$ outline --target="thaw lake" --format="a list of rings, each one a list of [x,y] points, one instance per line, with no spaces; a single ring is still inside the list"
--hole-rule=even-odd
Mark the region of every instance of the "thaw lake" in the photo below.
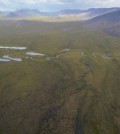
[[[0,58],[0,61],[5,62],[10,62],[11,60],[10,59]]]
[[[25,54],[29,55],[34,56],[44,56],[44,54],[33,52],[28,52]]]
[[[19,62],[23,60],[20,58],[13,58],[7,55],[5,55],[2,57],[9,60],[18,61]]]
[[[71,50],[70,49],[63,49],[62,52],[66,52]]]
[[[12,47],[4,46],[0,46],[0,49],[11,49],[20,50],[24,50],[28,48],[26,47]]]

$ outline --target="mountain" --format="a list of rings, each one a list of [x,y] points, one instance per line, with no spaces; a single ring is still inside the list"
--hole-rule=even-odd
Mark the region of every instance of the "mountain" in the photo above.
[[[32,9],[34,10],[26,9],[20,9],[22,10],[18,10],[13,12],[8,13],[7,17],[21,17],[36,16],[51,16],[55,17],[53,16],[66,15],[75,14],[79,14],[83,12],[85,12],[85,9],[84,11],[82,10],[72,10],[68,9],[55,12],[45,12],[37,10]]]
[[[113,11],[119,9],[117,8],[90,8],[92,9],[85,10],[69,9],[67,9],[55,12],[44,12],[34,9],[23,9],[8,13],[8,15],[6,16],[11,17],[21,17],[34,16],[38,15],[49,16],[54,16],[65,15],[69,15],[73,14],[76,15],[81,14],[83,13],[88,14],[93,17],[103,14]]]
[[[30,10],[31,9],[20,9],[22,10],[18,10],[13,12],[8,13],[7,17],[25,17],[29,16],[40,15],[40,12],[38,10],[34,9]]]
[[[86,11],[89,12],[91,15],[96,16],[102,15],[107,13],[115,11],[119,9],[120,9],[120,8],[116,8],[118,7],[114,8],[91,8]]]
[[[3,21],[5,19],[10,20],[18,19],[21,20],[36,20],[50,22],[55,22],[72,21],[82,21],[89,20],[95,18],[93,19],[97,19],[98,15],[100,18],[102,15],[106,15],[106,14],[120,10],[120,8],[92,8],[85,10],[71,9],[67,9],[59,11],[53,12],[45,12],[34,9],[25,9],[17,10],[12,12],[8,12],[6,13],[2,12],[0,15],[0,19],[2,18]],[[89,23],[91,24],[91,20]]]
[[[79,14],[85,12],[85,10],[81,10],[71,9],[65,9],[67,10],[63,10],[59,11],[59,14]]]
[[[90,26],[99,27],[107,27],[111,25],[115,25],[120,23],[120,9],[118,9],[118,10],[104,14],[96,17],[92,19],[87,22]]]
[[[82,10],[70,9],[62,10],[57,13],[62,14],[69,14],[67,15],[71,14],[75,14],[88,13],[94,16],[100,15],[103,14],[114,11],[118,10],[120,8],[91,8],[87,10]]]
[[[37,19],[37,20],[45,22],[55,22],[72,21],[79,21],[82,23],[84,23],[83,26],[90,29],[98,29],[103,31],[109,34],[117,36],[120,36],[120,8],[90,8],[92,9],[84,10],[77,10],[75,9],[71,10],[69,9],[63,10],[56,12],[43,12],[36,10],[23,9],[15,11],[16,12],[12,12],[6,13],[2,12],[1,11],[0,16],[4,17],[2,16],[6,15],[10,20],[13,19],[13,20],[18,18],[19,20],[23,20],[25,21],[20,21],[18,25],[17,23],[17,26],[21,26],[31,22],[28,21],[31,20],[33,21]]]
[[[66,10],[60,11],[58,16],[65,20],[73,20],[76,21],[74,20],[81,21],[89,20],[98,16],[106,14],[112,12],[119,10],[120,8],[90,8],[92,9],[84,10]]]
[[[101,15],[98,16],[86,21],[84,25],[85,27],[93,30],[94,29],[98,29],[103,31],[109,34],[117,36],[120,36],[120,9],[116,9],[118,10],[114,10],[105,14]]]

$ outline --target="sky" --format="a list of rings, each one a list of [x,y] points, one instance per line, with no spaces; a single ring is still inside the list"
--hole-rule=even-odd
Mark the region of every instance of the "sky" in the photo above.
[[[82,9],[95,8],[112,7],[120,7],[120,0],[0,0],[0,10],[3,11],[11,10],[12,12],[12,10],[27,9],[37,9],[41,11],[55,11],[67,9]]]

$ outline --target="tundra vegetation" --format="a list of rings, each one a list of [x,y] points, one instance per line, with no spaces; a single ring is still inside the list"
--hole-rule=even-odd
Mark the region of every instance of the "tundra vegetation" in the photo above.
[[[79,22],[70,22],[52,23],[33,21],[25,21],[0,21],[0,46],[9,47],[24,47],[28,48],[23,50],[8,49],[6,53],[6,49],[0,48],[0,58],[7,54],[8,56],[22,58],[21,62],[14,61],[6,62],[0,61],[0,134],[119,134],[120,132],[120,38],[117,37],[96,29],[90,29],[86,28]],[[45,55],[26,55],[27,52],[41,53]]]

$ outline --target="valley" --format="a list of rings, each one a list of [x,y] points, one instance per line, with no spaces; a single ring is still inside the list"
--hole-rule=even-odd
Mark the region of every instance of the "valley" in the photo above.
[[[105,31],[108,25],[103,27],[102,27],[105,20],[102,17],[98,17],[85,22],[81,21],[61,22],[45,22],[29,20],[1,20],[0,23],[0,134],[119,134],[120,132],[120,57],[120,40],[119,36],[113,35]],[[115,26],[116,24],[111,22],[109,18],[109,27]],[[95,20],[99,20],[100,24]]]

